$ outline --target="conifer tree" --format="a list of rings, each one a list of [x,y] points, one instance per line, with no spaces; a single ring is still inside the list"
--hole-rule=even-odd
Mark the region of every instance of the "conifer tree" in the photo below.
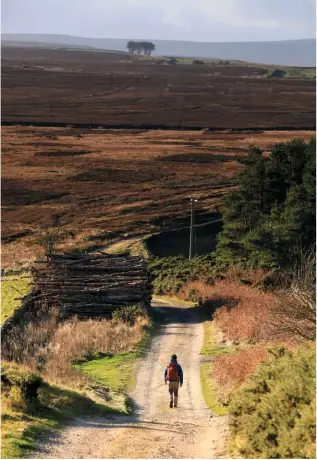
[[[237,263],[250,266],[272,267],[285,264],[290,258],[294,247],[299,244],[306,246],[311,246],[315,242],[316,212],[315,179],[316,175],[315,140],[307,144],[301,139],[295,139],[290,142],[277,144],[272,148],[269,157],[265,157],[260,149],[251,147],[246,158],[243,162],[247,168],[237,177],[238,189],[226,197],[223,215],[223,230],[218,237],[216,255],[217,261],[229,264]]]

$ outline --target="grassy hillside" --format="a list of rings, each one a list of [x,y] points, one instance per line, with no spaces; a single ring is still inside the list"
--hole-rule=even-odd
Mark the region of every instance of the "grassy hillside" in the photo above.
[[[316,62],[316,51],[315,39],[294,40],[284,41],[252,42],[234,42],[216,43],[166,40],[154,40],[150,38],[148,39],[156,44],[156,55],[228,59],[253,62],[259,62],[278,65],[309,66],[314,66]],[[38,34],[2,34],[2,40],[37,42],[66,45],[81,45],[102,49],[106,49],[122,51],[126,51],[126,44],[128,40],[124,39],[95,38],[77,37],[68,35]]]
[[[22,458],[28,453],[35,448],[38,437],[42,433],[60,428],[64,423],[74,417],[95,415],[100,416],[110,413],[122,413],[122,410],[113,407],[112,403],[91,395],[87,396],[87,391],[80,391],[49,384],[42,379],[39,374],[32,372],[29,368],[13,363],[2,362],[2,392],[1,396],[2,414],[2,431],[1,458]],[[98,390],[102,394],[102,386]]]
[[[25,278],[20,278],[12,276],[10,279],[10,277],[2,278],[1,285],[1,325],[8,318],[12,315],[15,309],[20,305],[21,301],[16,299],[25,295],[29,292],[29,284],[30,280]]]

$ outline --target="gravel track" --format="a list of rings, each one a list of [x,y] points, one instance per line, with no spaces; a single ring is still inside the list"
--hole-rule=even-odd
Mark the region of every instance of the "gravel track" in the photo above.
[[[118,416],[112,415],[106,418],[95,418],[77,419],[59,433],[44,440],[33,458],[209,458],[226,458],[226,444],[228,432],[228,421],[226,416],[217,417],[207,408],[202,394],[200,380],[201,350],[204,330],[201,317],[194,308],[184,308],[156,301],[152,304],[164,317],[158,332],[153,339],[149,354],[139,364],[136,387],[132,395],[134,406],[133,416]],[[180,389],[178,408],[169,409],[169,395],[163,380],[163,373],[172,353],[176,353],[184,372],[184,386]]]

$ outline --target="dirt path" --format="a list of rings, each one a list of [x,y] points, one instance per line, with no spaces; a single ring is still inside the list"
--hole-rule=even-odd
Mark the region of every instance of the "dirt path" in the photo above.
[[[195,309],[175,307],[166,303],[154,302],[153,306],[166,316],[158,334],[154,337],[150,351],[139,367],[136,388],[132,395],[135,405],[134,415],[129,417],[123,416],[111,416],[103,418],[78,419],[56,437],[50,438],[37,454],[36,458],[226,458],[225,448],[228,431],[226,417],[217,417],[212,414],[205,404],[201,390],[200,378],[201,350],[203,338],[203,324]],[[180,391],[178,408],[170,409],[168,393],[163,381],[164,369],[172,353],[176,353],[184,372],[184,384]]]

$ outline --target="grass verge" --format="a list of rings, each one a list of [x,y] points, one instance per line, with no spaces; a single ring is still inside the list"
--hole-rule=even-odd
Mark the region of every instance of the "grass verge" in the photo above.
[[[36,414],[29,414],[22,411],[8,410],[4,409],[2,415],[2,437],[1,458],[22,458],[31,451],[35,449],[38,437],[46,432],[59,429],[67,421],[77,416],[93,415],[100,416],[106,415],[110,413],[120,413],[122,412],[106,405],[95,402],[88,397],[72,391],[55,387],[46,384],[42,389],[39,399],[43,406],[36,408]]]
[[[133,351],[113,355],[109,354],[101,356],[98,359],[82,360],[75,365],[76,368],[86,373],[91,378],[98,383],[111,389],[115,394],[123,396],[124,400],[124,412],[130,415],[132,410],[128,393],[132,391],[136,384],[136,369],[139,359],[145,356],[150,346],[151,339],[155,331],[153,322],[146,329],[140,342]]]
[[[85,416],[89,415],[104,416],[110,413],[123,413],[120,409],[115,408],[111,403],[100,397],[95,400],[86,394],[52,385],[45,382],[41,384],[36,396],[31,399],[24,394],[25,384],[32,374],[24,367],[10,363],[3,372],[4,373],[9,369],[10,374],[14,373],[16,382],[12,384],[2,383],[2,403],[1,458],[22,458],[34,450],[39,436],[49,431],[56,430],[62,426],[65,422],[77,416]]]
[[[125,391],[130,389],[133,363],[135,356],[135,352],[131,352],[127,353],[122,353],[117,355],[107,356],[82,363],[76,364],[76,368],[81,370],[89,375],[94,380],[118,392]]]
[[[206,404],[215,415],[223,415],[228,413],[228,408],[219,401],[217,394],[217,389],[212,374],[212,369],[213,363],[209,361],[201,365],[200,371],[200,375],[203,394]],[[215,335],[216,333],[214,325],[212,321],[206,321],[204,324],[204,339],[201,354],[211,359],[211,360],[216,357],[232,353],[232,348],[226,344],[220,345],[216,340]]]
[[[201,353],[206,356],[215,357],[230,353],[232,352],[232,348],[227,343],[219,344],[216,340],[215,336],[216,334],[215,327],[212,321],[206,321],[204,324],[204,339],[202,348]]]
[[[214,414],[218,416],[223,415],[228,413],[228,408],[222,404],[218,401],[216,388],[212,378],[212,363],[208,362],[201,365],[200,371],[200,375],[202,387],[203,394],[205,401],[207,405]]]

